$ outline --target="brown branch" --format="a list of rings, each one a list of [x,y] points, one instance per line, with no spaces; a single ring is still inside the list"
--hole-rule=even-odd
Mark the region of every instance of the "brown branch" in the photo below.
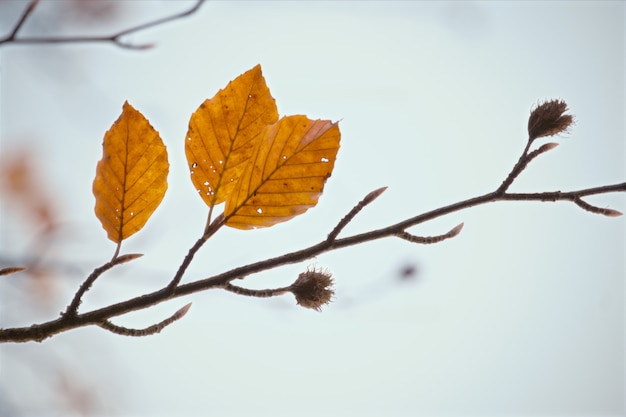
[[[13,30],[9,34],[5,39],[0,41],[0,44],[4,42],[13,41],[15,38],[18,32],[28,17],[33,11],[38,4],[39,0],[33,0],[27,7],[24,11],[22,15],[16,23]]]
[[[135,26],[107,36],[79,36],[57,37],[16,37],[19,31],[38,3],[38,0],[33,0],[27,7],[11,32],[5,37],[0,39],[0,45],[10,43],[33,44],[52,44],[110,42],[122,48],[131,49],[148,49],[154,46],[150,44],[135,45],[124,42],[120,39],[126,35],[146,29],[188,16],[196,12],[205,0],[197,0],[196,4],[188,10],[169,16]]]
[[[624,214],[619,211],[611,209],[597,207],[590,204],[586,202],[579,197],[573,199],[573,202],[585,210],[593,213],[600,214],[610,217],[618,217]]]
[[[431,244],[438,243],[444,240],[454,237],[458,235],[462,229],[464,224],[462,223],[452,229],[448,232],[444,234],[435,236],[417,236],[405,231],[400,232],[395,235],[400,238],[408,241],[413,243],[424,244]]]
[[[183,276],[195,255],[208,239],[218,231],[224,224],[224,218],[223,213],[218,216],[215,219],[212,223],[208,224],[202,237],[196,241],[196,242],[190,249],[188,253],[179,267],[176,273],[170,282],[167,287],[172,292],[180,282]],[[211,207],[210,212],[213,211]]]
[[[241,287],[227,283],[222,287],[223,289],[236,294],[241,295],[252,297],[263,298],[268,298],[284,294],[291,291],[289,287],[278,288],[274,289],[264,289],[260,290],[252,289]]]
[[[626,192],[626,183],[615,184],[569,192],[556,191],[552,192],[520,194],[494,192],[465,200],[424,213],[387,227],[331,241],[324,240],[312,246],[276,257],[239,267],[212,277],[177,286],[173,290],[167,287],[160,290],[95,310],[73,316],[64,316],[58,319],[44,323],[20,328],[0,329],[0,342],[15,342],[42,341],[56,334],[88,325],[99,325],[113,317],[154,306],[167,300],[211,289],[223,288],[233,280],[240,279],[252,274],[289,264],[301,262],[330,251],[387,237],[395,236],[408,228],[448,214],[480,205],[500,201],[574,201],[585,196],[617,192]]]
[[[406,229],[448,214],[484,204],[502,201],[539,201],[546,202],[569,201],[588,211],[609,216],[616,216],[622,214],[615,210],[598,208],[582,200],[586,196],[618,192],[626,192],[626,182],[567,192],[558,191],[535,193],[507,193],[506,191],[517,177],[535,157],[555,147],[553,143],[547,144],[528,154],[530,140],[518,161],[505,180],[495,191],[432,210],[383,228],[343,238],[337,239],[338,234],[356,215],[360,210],[384,192],[383,188],[371,192],[337,223],[326,239],[312,246],[276,257],[232,269],[226,272],[204,279],[181,285],[180,281],[194,255],[208,238],[223,226],[224,222],[223,216],[218,216],[204,234],[190,250],[171,282],[165,287],[159,290],[105,307],[80,314],[76,313],[80,300],[96,278],[116,263],[112,262],[96,269],[83,284],[75,296],[66,313],[56,320],[21,328],[0,329],[0,342],[13,342],[42,341],[56,334],[88,325],[96,325],[119,334],[134,335],[145,335],[157,332],[176,318],[159,328],[165,321],[145,329],[128,329],[113,325],[109,320],[114,317],[150,307],[170,299],[212,289],[223,289],[244,295],[269,296],[268,290],[250,290],[232,285],[231,281],[264,271],[289,264],[301,262],[327,252],[383,238],[395,236],[420,243],[434,243],[456,235],[461,231],[461,224],[444,235],[433,237],[420,237],[407,233]]]
[[[540,155],[557,147],[559,143],[550,142],[543,145],[531,152],[528,152],[533,141],[529,141],[518,161],[501,185],[497,191],[500,192],[505,192],[511,186],[514,181],[528,165],[533,160]]]
[[[144,255],[141,254],[128,254],[117,257],[114,257],[112,260],[99,267],[95,268],[94,270],[81,285],[63,314],[66,316],[76,316],[79,305],[81,304],[83,295],[89,290],[98,277],[108,270],[117,265],[128,262]]]
[[[347,214],[340,221],[335,227],[328,235],[327,240],[330,242],[334,241],[342,230],[346,227],[349,222],[353,220],[356,215],[367,205],[371,203],[381,195],[388,187],[382,187],[378,189],[371,192],[366,196]]]
[[[177,311],[171,316],[164,320],[154,325],[141,329],[126,328],[126,327],[116,325],[107,320],[97,324],[102,328],[116,334],[127,336],[139,337],[152,335],[160,332],[167,326],[180,319],[186,315],[190,308],[192,303],[188,303]]]

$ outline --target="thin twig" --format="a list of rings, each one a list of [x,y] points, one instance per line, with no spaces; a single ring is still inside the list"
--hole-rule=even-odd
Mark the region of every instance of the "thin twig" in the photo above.
[[[289,287],[285,287],[273,289],[265,289],[259,290],[246,288],[227,283],[222,287],[223,289],[236,294],[241,295],[252,297],[263,298],[268,298],[284,294],[291,291]]]
[[[218,231],[224,224],[224,218],[223,213],[218,216],[215,219],[205,230],[203,236],[196,241],[196,243],[192,246],[183,260],[176,273],[170,282],[167,287],[172,292],[180,282],[183,276],[195,255],[208,239]]]
[[[590,212],[597,214],[601,214],[610,217],[618,217],[623,214],[619,211],[615,210],[606,208],[601,208],[590,204],[586,202],[579,197],[573,199],[574,203],[583,209]]]
[[[528,152],[531,145],[532,141],[529,140],[526,145],[522,153],[517,162],[512,169],[500,186],[496,192],[499,193],[505,193],[512,184],[519,174],[525,169],[528,164]]]
[[[27,7],[20,18],[16,23],[13,30],[9,34],[4,40],[0,40],[0,44],[4,42],[14,40],[18,32],[28,17],[32,12],[40,0],[33,0]]]
[[[545,202],[568,201],[574,201],[575,199],[594,195],[596,195],[619,192],[626,192],[626,182],[622,183],[619,183],[580,190],[576,191],[568,192],[555,191],[551,192],[527,193],[506,193],[499,197],[499,200],[518,201],[540,201]]]
[[[462,223],[452,229],[448,232],[444,234],[435,236],[420,236],[414,235],[405,231],[401,231],[395,235],[400,238],[408,241],[413,243],[424,244],[431,244],[438,243],[444,240],[454,237],[458,235],[462,229],[464,224]]]
[[[116,248],[112,257],[111,262],[115,261],[115,260],[118,256],[121,249],[122,240],[121,237],[118,243],[117,242]],[[120,231],[120,236],[121,234],[121,229]]]
[[[167,326],[180,319],[187,314],[192,303],[188,303],[168,318],[154,325],[141,329],[134,329],[116,325],[107,320],[105,320],[97,325],[109,331],[120,335],[138,337],[147,336],[159,333]]]
[[[388,187],[382,187],[378,189],[371,192],[367,195],[347,214],[340,221],[330,233],[328,234],[327,241],[331,242],[335,240],[340,232],[344,229],[347,225],[364,207],[372,202],[382,194]]]
[[[82,301],[82,297],[91,287],[98,277],[108,270],[117,265],[128,262],[144,255],[140,254],[127,254],[119,257],[115,258],[101,266],[94,269],[94,270],[81,285],[71,301],[63,315],[67,317],[76,316],[79,307]]]
[[[189,9],[179,13],[135,26],[107,36],[79,36],[57,37],[28,37],[18,38],[17,34],[20,29],[39,1],[35,0],[29,4],[29,5],[22,15],[11,33],[4,38],[0,39],[0,45],[8,43],[37,44],[85,43],[102,42],[110,42],[122,48],[131,49],[148,49],[154,46],[150,44],[135,45],[122,42],[120,38],[126,35],[188,16],[196,12],[205,0],[197,0],[197,3]]]

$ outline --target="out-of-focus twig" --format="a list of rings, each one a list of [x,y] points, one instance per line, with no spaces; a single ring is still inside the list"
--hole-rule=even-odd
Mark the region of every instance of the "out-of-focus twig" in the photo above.
[[[197,11],[205,0],[197,0],[197,3],[189,9],[179,13],[135,26],[118,32],[111,35],[101,36],[77,36],[57,37],[53,36],[47,37],[17,37],[18,33],[27,19],[33,12],[40,0],[33,0],[24,11],[15,25],[12,31],[6,36],[0,39],[0,45],[13,43],[16,44],[56,44],[79,43],[109,42],[119,47],[127,49],[148,49],[153,47],[153,44],[135,44],[123,42],[122,38],[128,34],[140,31],[191,15]]]

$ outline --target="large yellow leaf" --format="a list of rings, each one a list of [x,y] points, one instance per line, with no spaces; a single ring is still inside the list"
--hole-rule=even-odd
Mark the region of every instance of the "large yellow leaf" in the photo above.
[[[260,64],[228,83],[226,88],[220,91],[211,99],[206,99],[191,117],[185,143],[185,151],[193,184],[206,204],[211,207],[224,201],[230,193],[244,170],[251,155],[260,139],[259,135],[265,126],[275,123],[278,119],[277,108],[263,77]]]
[[[276,123],[267,127],[262,134],[262,139],[255,150],[251,160],[226,202],[224,213],[226,224],[232,227],[243,229],[266,227],[291,219],[316,205],[326,180],[331,175],[339,146],[340,136],[338,125],[326,120],[311,120],[302,115],[283,117]]]
[[[166,148],[158,133],[141,113],[125,101],[121,116],[105,134],[103,144],[103,158],[97,163],[96,176],[93,183],[93,192],[96,198],[95,212],[110,240],[118,243],[140,230],[161,202],[167,189],[167,178],[169,167]]]

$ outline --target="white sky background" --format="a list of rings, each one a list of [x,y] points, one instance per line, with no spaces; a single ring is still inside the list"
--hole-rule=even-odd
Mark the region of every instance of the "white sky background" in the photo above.
[[[129,36],[128,42],[158,44],[150,51],[128,51],[105,44],[50,46],[4,46],[0,48],[0,153],[26,144],[37,149],[43,180],[61,206],[66,235],[59,241],[58,258],[77,265],[83,274],[57,276],[59,291],[46,308],[30,306],[31,299],[15,285],[18,274],[0,281],[1,326],[21,326],[56,318],[87,273],[110,258],[114,249],[93,213],[92,183],[104,133],[117,118],[126,99],[146,116],[167,143],[171,166],[167,196],[145,229],[122,244],[123,253],[142,252],[146,256],[103,275],[84,299],[84,311],[152,291],[166,284],[204,227],[207,209],[192,187],[182,148],[190,113],[235,77],[260,63],[281,115],[296,114],[340,121],[342,140],[336,166],[317,207],[287,223],[256,231],[221,230],[198,254],[184,280],[189,281],[316,243],[367,193],[383,185],[390,188],[347,227],[344,236],[381,227],[434,208],[494,190],[510,170],[525,145],[527,117],[534,103],[560,97],[568,103],[577,123],[558,148],[536,159],[513,185],[511,192],[567,191],[625,181],[625,2],[592,2],[209,2],[191,17]],[[624,414],[625,220],[590,214],[569,203],[510,203],[474,207],[410,230],[419,235],[441,234],[463,221],[466,226],[458,237],[430,247],[389,239],[325,254],[312,261],[249,277],[241,285],[258,288],[288,285],[311,263],[331,270],[336,280],[336,301],[319,313],[297,307],[291,295],[273,299],[250,299],[219,291],[197,294],[113,322],[145,328],[192,300],[189,315],[154,337],[130,339],[90,327],[59,335],[41,344],[0,345],[0,414],[35,416],[70,415],[71,399],[62,397],[61,374],[90,396],[95,414],[129,416],[560,416],[615,416]],[[63,28],[36,26],[37,16],[61,2],[43,1],[22,33],[103,34],[185,9],[189,2],[127,2],[118,20],[101,26],[76,22]],[[2,203],[0,251],[3,258],[23,256],[28,239],[16,213]],[[0,4],[2,34],[7,33],[25,2]],[[626,211],[623,193],[588,199],[596,205]],[[407,265],[418,268],[415,280],[401,281],[398,272]]]

